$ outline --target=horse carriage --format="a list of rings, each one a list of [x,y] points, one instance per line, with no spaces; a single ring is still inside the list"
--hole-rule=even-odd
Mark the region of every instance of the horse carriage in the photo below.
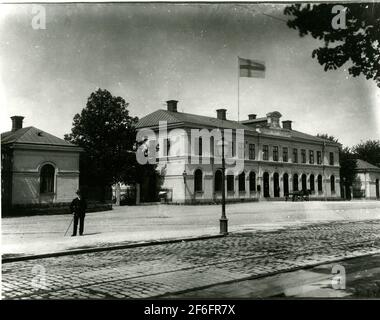
[[[309,197],[311,193],[311,191],[309,190],[301,190],[299,191],[294,191],[290,193],[285,194],[285,200],[288,201],[291,197],[292,201],[299,201],[297,200],[305,201],[309,201]]]

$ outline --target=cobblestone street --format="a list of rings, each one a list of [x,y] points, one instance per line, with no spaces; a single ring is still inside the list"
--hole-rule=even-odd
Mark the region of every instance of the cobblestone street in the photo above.
[[[262,231],[239,233],[232,233],[227,237],[133,248],[16,262],[2,263],[2,296],[6,299],[59,299],[80,298],[84,299],[115,298],[135,298],[164,297],[174,293],[185,292],[214,285],[265,276],[343,259],[378,253],[380,252],[380,220],[366,220],[353,222],[333,222],[316,224],[300,227],[290,227],[275,231]],[[46,287],[39,288],[39,284]]]

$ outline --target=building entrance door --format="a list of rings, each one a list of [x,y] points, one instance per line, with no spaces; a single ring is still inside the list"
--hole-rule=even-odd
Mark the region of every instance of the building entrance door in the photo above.
[[[379,184],[379,179],[376,179],[376,198],[379,199],[380,197],[380,192],[379,187],[380,189]]]
[[[274,197],[279,197],[280,195],[279,179],[279,175],[278,173],[274,173],[273,180],[274,193]]]
[[[263,187],[264,197],[270,197],[269,188],[269,175],[266,171],[263,176]]]

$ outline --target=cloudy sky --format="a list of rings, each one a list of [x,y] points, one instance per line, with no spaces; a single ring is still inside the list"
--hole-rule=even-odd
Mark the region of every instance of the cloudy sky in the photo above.
[[[238,73],[237,57],[265,60],[267,70],[265,79],[240,78],[240,119],[244,120],[250,112],[262,116],[271,111],[279,111],[283,116],[282,120],[293,120],[294,129],[312,134],[325,132],[335,136],[345,145],[350,146],[366,139],[378,139],[380,135],[380,91],[374,83],[361,77],[353,78],[343,69],[327,73],[310,55],[319,42],[310,37],[300,38],[298,32],[287,27],[282,5],[184,4],[66,4],[46,5],[46,29],[34,30],[31,24],[33,16],[32,5],[2,5],[0,18],[1,131],[8,131],[11,126],[10,115],[25,115],[24,125],[37,127],[60,137],[71,130],[73,116],[83,108],[90,93],[100,87],[124,98],[130,105],[130,114],[140,117],[165,106],[165,101],[171,99],[179,100],[179,111],[215,116],[215,109],[227,107],[227,118],[237,120],[237,95]]]

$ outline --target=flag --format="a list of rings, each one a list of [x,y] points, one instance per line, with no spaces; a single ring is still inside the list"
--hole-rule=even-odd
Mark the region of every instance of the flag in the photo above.
[[[249,77],[264,78],[265,76],[265,62],[261,61],[248,59],[244,59],[239,57],[239,76],[242,77]]]

